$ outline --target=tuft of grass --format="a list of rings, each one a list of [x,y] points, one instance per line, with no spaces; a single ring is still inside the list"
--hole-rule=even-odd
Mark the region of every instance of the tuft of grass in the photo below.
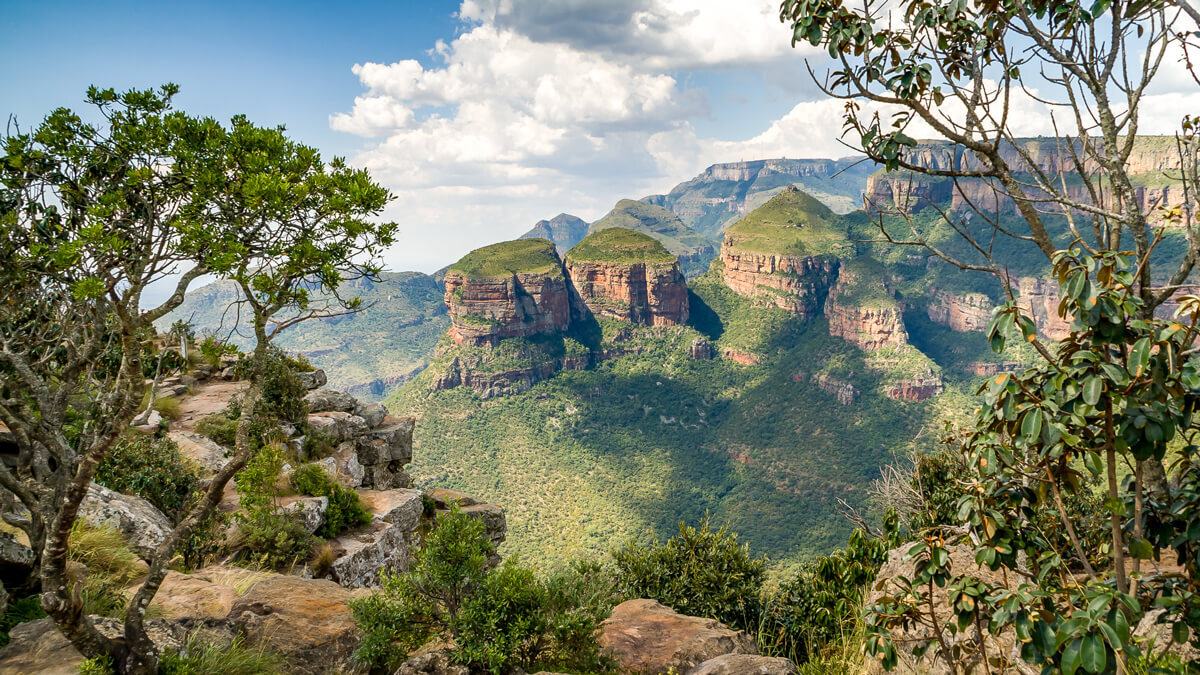
[[[119,532],[109,527],[95,525],[83,520],[77,520],[72,527],[69,539],[69,559],[87,567],[87,575],[80,585],[80,593],[85,614],[118,617],[123,613],[129,601],[125,593],[126,587],[143,572],[139,559]]]
[[[311,566],[312,571],[314,578],[323,578],[327,576],[331,570],[337,556],[331,544],[327,541],[317,546]]]
[[[228,643],[221,643],[199,633],[192,633],[180,651],[164,653],[159,665],[159,673],[163,675],[272,675],[284,673],[284,663],[281,657],[262,648],[249,646],[240,635]]]
[[[215,413],[199,420],[195,426],[195,432],[204,436],[223,446],[234,447],[236,437],[237,421],[223,413]]]
[[[244,595],[252,585],[272,575],[268,570],[240,567],[222,567],[205,573],[212,584],[233,588],[238,596]]]
[[[164,396],[156,398],[154,409],[158,412],[165,418],[172,421],[177,420],[182,416],[180,400],[173,396]]]

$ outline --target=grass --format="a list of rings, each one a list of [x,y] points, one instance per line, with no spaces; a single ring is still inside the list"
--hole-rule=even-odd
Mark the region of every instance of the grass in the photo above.
[[[228,643],[214,640],[199,632],[190,634],[181,651],[164,654],[158,671],[164,675],[272,675],[285,672],[285,665],[282,658],[260,647],[250,647],[240,635]]]
[[[662,207],[627,199],[618,202],[612,211],[591,226],[590,232],[595,233],[610,228],[622,228],[643,233],[657,240],[672,254],[679,258],[685,274],[690,276],[704,272],[716,252],[710,240],[686,226],[674,213]]]
[[[449,267],[448,273],[458,273],[470,279],[501,278],[520,273],[543,274],[561,274],[561,265],[554,244],[546,239],[519,239],[487,246],[473,251]]]
[[[676,263],[677,259],[658,241],[644,233],[620,227],[613,227],[597,231],[589,235],[567,253],[567,261],[628,263],[669,264]]]
[[[853,243],[847,239],[846,228],[829,208],[810,195],[800,190],[786,189],[726,229],[726,241],[736,250],[766,254],[801,256],[842,255],[853,251]]]
[[[196,433],[206,437],[223,446],[234,447],[238,421],[221,412],[209,415],[197,421],[194,428]]]
[[[869,309],[879,309],[896,308],[899,304],[886,283],[887,270],[877,262],[867,257],[862,257],[843,261],[839,273],[837,288],[837,303],[842,306]]]
[[[130,583],[143,573],[139,559],[119,532],[109,527],[94,525],[84,520],[78,520],[73,524],[69,540],[69,559],[87,567],[87,574],[80,589],[84,612],[88,614],[115,617],[123,614],[128,601],[124,591]]]

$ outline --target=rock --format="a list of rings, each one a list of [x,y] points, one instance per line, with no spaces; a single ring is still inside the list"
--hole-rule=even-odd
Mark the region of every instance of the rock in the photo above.
[[[470,675],[471,671],[465,666],[459,665],[453,662],[451,647],[440,643],[434,643],[418,650],[398,668],[394,675]]]
[[[885,280],[886,271],[879,264],[860,258],[845,262],[841,265],[837,282],[829,293],[825,305],[824,312],[829,321],[829,334],[839,337],[864,351],[873,351],[890,346],[908,345],[908,336],[903,319],[903,305],[896,300],[894,292]]]
[[[356,444],[357,462],[363,466],[364,475],[362,485],[377,489],[406,488],[411,486],[412,480],[404,470],[404,466],[412,461],[412,436],[415,423],[414,418],[398,418],[389,416],[377,427],[358,437]]]
[[[522,239],[546,239],[555,243],[557,251],[561,256],[586,236],[589,227],[589,223],[573,215],[562,213],[549,220],[540,220],[532,229],[521,236]]]
[[[329,541],[335,552],[336,558],[331,569],[333,579],[346,588],[364,588],[377,587],[380,583],[381,572],[396,573],[406,572],[411,559],[411,554],[418,541],[416,532],[379,520],[374,520],[368,527],[349,532]]]
[[[0,567],[7,568],[27,569],[33,564],[35,556],[31,548],[17,541],[14,535],[7,532],[0,531]]]
[[[931,289],[926,306],[927,317],[933,322],[947,327],[956,332],[981,332],[985,331],[993,313],[993,303],[987,295],[980,293],[957,293],[939,289]]]
[[[417,529],[424,507],[423,493],[419,490],[411,489],[393,489],[384,491],[364,490],[359,493],[361,501],[377,520],[395,525],[404,530],[413,531]]]
[[[361,404],[354,410],[355,414],[363,418],[371,429],[379,426],[390,413],[384,404],[377,402]]]
[[[93,482],[80,507],[79,515],[91,523],[111,527],[121,533],[135,552],[149,562],[155,550],[167,537],[173,528],[168,518],[146,500],[139,497],[121,494]]]
[[[936,645],[929,648],[921,658],[915,658],[908,646],[936,640],[936,635],[924,623],[894,633],[899,661],[895,673],[921,675],[947,672],[943,662],[937,655]],[[904,560],[908,552],[916,543],[910,542],[889,551],[886,560],[879,570],[866,600],[867,606],[877,603],[885,595],[896,592],[895,579],[900,576],[912,577],[913,562]],[[977,564],[971,547],[961,544],[948,547],[951,574],[955,576],[968,575],[998,587],[1005,587],[1006,569],[993,570]],[[1007,669],[992,667],[994,672],[1014,673],[1032,675],[1041,671],[1021,661],[1019,657],[1019,647],[1012,628],[989,640],[989,658],[1007,658]],[[950,621],[951,616],[946,587],[938,587],[933,594],[938,626]],[[955,635],[945,634],[946,643],[969,649],[974,645],[974,631],[964,631]],[[876,659],[867,659],[867,672],[872,673],[883,673],[882,664]],[[978,664],[977,659],[972,662],[964,652],[964,670],[970,670],[972,664]],[[1007,578],[1018,579],[1017,573],[1008,571]]]
[[[324,369],[318,369],[310,372],[302,372],[296,373],[297,378],[301,384],[305,389],[312,390],[325,386],[327,382],[327,377]]]
[[[167,434],[170,439],[176,443],[182,455],[194,461],[210,474],[216,474],[229,461],[226,449],[209,438],[193,432],[183,431],[174,431]]]
[[[152,601],[151,607],[162,619],[223,619],[227,617],[237,597],[237,590],[232,586],[215,583],[210,570],[202,570],[193,574],[184,574],[174,571],[168,571],[162,585]],[[137,591],[135,587],[129,591],[130,596]]]
[[[1166,613],[1166,609],[1152,609],[1143,616],[1133,631],[1133,635],[1145,641],[1154,640],[1154,654],[1160,654],[1164,652],[1170,652],[1176,655],[1185,663],[1195,663],[1200,660],[1200,652],[1190,642],[1182,644],[1172,642],[1172,623],[1159,623],[1158,620]]]
[[[234,367],[229,367],[221,370],[219,374],[220,379],[227,381],[233,381],[237,379]]]
[[[707,360],[712,358],[713,354],[711,343],[704,337],[702,336],[695,339],[690,346],[689,353],[692,359],[701,360]]]
[[[365,472],[358,460],[357,445],[354,441],[340,443],[333,455],[316,462],[321,466],[332,476],[346,487],[360,487],[363,483]]]
[[[311,534],[315,533],[325,523],[329,500],[328,496],[320,497],[304,497],[290,503],[280,509],[280,513],[295,514],[302,526]]]
[[[706,661],[688,673],[688,675],[796,675],[798,671],[797,667],[788,659],[783,658],[741,654],[720,656]]]
[[[671,672],[685,673],[711,659],[728,654],[757,654],[753,640],[743,632],[733,630],[715,620],[681,615],[653,600],[639,599],[625,602],[616,607],[609,618],[602,624],[599,640],[600,646],[614,658],[621,672],[657,675]]]
[[[357,399],[346,393],[330,389],[320,388],[309,391],[305,398],[310,413],[331,412],[352,412],[358,405]]]
[[[179,382],[186,387],[195,387],[198,383],[198,378],[190,374],[183,374],[179,376]]]
[[[351,597],[348,590],[331,581],[278,575],[272,575],[251,585],[244,595],[236,599],[228,618],[236,628],[244,633],[249,643],[269,650],[283,657],[290,664],[289,673],[323,673],[334,671],[348,662],[358,641],[348,604]]]
[[[363,418],[348,412],[336,411],[327,411],[309,414],[307,418],[309,426],[331,437],[338,443],[358,438],[369,431],[369,426]]]
[[[471,506],[477,503],[475,499],[469,495],[459,491],[442,488],[433,488],[426,491],[426,496],[433,500],[437,508],[443,510],[449,508],[451,504],[457,504],[460,506]]]
[[[686,323],[689,313],[687,286],[677,260],[661,243],[643,233],[619,227],[597,230],[589,235],[566,255],[565,265],[580,306],[575,307],[576,315],[590,314],[648,325],[676,325]]]
[[[26,675],[32,673],[43,675],[76,675],[78,666],[83,660],[82,656],[59,630],[52,619],[49,617],[16,625],[10,632],[10,643],[0,651],[0,675]],[[188,629],[179,622],[154,619],[146,622],[147,634],[160,650],[179,650],[186,641]],[[111,618],[91,617],[98,631],[107,637],[113,639],[123,639],[123,622]]]
[[[461,508],[461,513],[480,520],[484,523],[486,532],[493,544],[497,546],[506,540],[506,516],[502,507],[492,504],[475,504]]]
[[[156,410],[149,410],[144,416],[140,416],[134,420],[136,428],[144,433],[153,433],[157,432],[164,422],[162,415]]]

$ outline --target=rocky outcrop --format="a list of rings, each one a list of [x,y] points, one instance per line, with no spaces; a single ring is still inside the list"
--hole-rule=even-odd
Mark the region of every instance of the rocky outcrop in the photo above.
[[[602,625],[598,643],[616,662],[620,672],[653,675],[672,673],[685,673],[714,658],[731,654],[757,654],[753,640],[743,632],[731,629],[715,620],[681,615],[653,600],[639,599],[624,602],[614,608],[611,615]]]
[[[699,360],[707,360],[712,358],[713,354],[712,346],[707,338],[702,336],[695,339],[690,346],[689,350],[689,354],[692,359]]]
[[[420,540],[417,530],[422,512],[422,493],[417,490],[390,490],[384,493],[364,493],[364,500],[374,512],[373,521],[367,526],[329,541],[337,556],[332,566],[332,577],[347,589],[379,586],[381,573],[394,574],[406,572],[413,553]]]
[[[647,325],[666,326],[686,323],[689,314],[686,282],[677,263],[657,264],[640,262],[628,263],[598,262],[573,260],[569,258],[566,264],[568,273],[580,299],[580,304],[594,315]]]
[[[330,581],[279,575],[271,575],[254,583],[235,601],[228,616],[231,623],[244,635],[250,644],[261,647],[282,656],[289,663],[289,673],[323,673],[348,663],[358,640],[355,624],[349,609],[350,591],[342,586]]]
[[[737,238],[728,232],[721,249],[722,277],[725,285],[738,294],[764,304],[777,306],[805,319],[818,316],[825,299],[837,276],[839,261],[831,256],[791,256],[759,253],[740,250],[737,245]]]
[[[990,298],[982,293],[957,293],[936,288],[931,290],[926,306],[926,314],[931,321],[957,332],[984,331],[990,321],[994,306]]]
[[[903,305],[896,300],[893,292],[883,277],[882,267],[859,260],[843,263],[836,283],[826,299],[824,312],[829,321],[829,334],[839,337],[864,351],[872,351],[891,346],[902,346],[908,344],[908,335],[903,319]]]
[[[811,378],[811,382],[819,389],[833,396],[843,405],[852,405],[858,396],[858,391],[852,383],[834,377],[825,373],[816,373]],[[796,373],[792,376],[794,381],[800,382],[804,381],[805,377],[804,373]]]
[[[687,675],[796,675],[798,671],[796,666],[786,658],[753,655],[737,654],[720,656],[706,661],[696,668],[688,672]]]
[[[1015,279],[1015,286],[1018,297],[1018,302],[1022,309],[1031,316],[1039,331],[1043,336],[1052,340],[1060,340],[1070,335],[1072,317],[1063,318],[1058,315],[1058,308],[1061,298],[1055,281],[1031,277],[1020,277]]]
[[[57,627],[53,619],[49,617],[16,625],[9,633],[10,641],[0,652],[0,675],[76,675],[80,664],[84,661],[83,657]],[[185,643],[188,633],[188,628],[177,622],[154,619],[146,621],[147,635],[160,650],[178,650]],[[122,640],[124,633],[124,622],[112,618],[91,617],[99,633],[111,639]]]
[[[942,377],[934,375],[927,375],[887,385],[883,388],[885,395],[893,399],[914,402],[924,401],[942,393],[944,386]]]
[[[121,533],[135,552],[146,561],[153,557],[155,550],[169,535],[173,528],[168,518],[145,499],[135,496],[121,494],[93,482],[78,511],[80,517],[94,524],[109,527]]]
[[[432,389],[438,390],[464,386],[474,389],[484,399],[527,391],[535,384],[547,379],[558,372],[566,370],[585,370],[591,362],[591,357],[583,355],[570,355],[558,356],[548,355],[536,347],[524,350],[528,355],[522,357],[528,364],[496,370],[484,366],[484,359],[470,359],[456,356],[440,368],[438,376],[433,380]]]

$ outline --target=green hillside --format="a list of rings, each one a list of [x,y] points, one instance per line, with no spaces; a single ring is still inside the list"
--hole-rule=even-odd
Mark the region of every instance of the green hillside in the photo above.
[[[855,248],[846,235],[846,228],[839,217],[817,199],[798,189],[790,188],[781,192],[766,203],[726,229],[726,237],[736,249],[758,253],[803,256],[853,254]]]
[[[611,228],[623,228],[640,232],[655,238],[669,251],[679,259],[683,271],[688,277],[702,274],[716,255],[716,249],[712,241],[687,227],[674,213],[662,207],[624,198],[603,218],[593,223],[590,229],[591,233]]]
[[[633,263],[650,263],[667,264],[676,262],[676,258],[657,240],[643,233],[619,227],[613,227],[594,232],[585,238],[567,253],[567,260],[594,262]]]
[[[440,336],[450,324],[443,300],[444,289],[439,278],[415,272],[383,273],[379,281],[360,280],[349,282],[339,291],[346,297],[362,297],[366,308],[357,314],[306,322],[283,332],[275,341],[282,349],[302,353],[315,365],[326,370],[330,386],[347,390],[364,399],[378,398],[393,390],[425,367]],[[243,312],[240,328],[237,308],[231,304],[239,297],[237,288],[232,282],[218,281],[190,291],[182,306],[159,322],[160,328],[165,328],[178,319],[190,320],[200,331],[212,331],[243,347],[253,344],[252,334]]]
[[[562,266],[553,242],[543,239],[519,239],[511,241],[497,243],[474,250],[449,267],[447,271],[459,273],[469,278],[497,278],[510,276],[517,273],[549,273]]]
[[[912,446],[931,447],[945,419],[968,411],[975,379],[960,369],[946,370],[947,392],[926,402],[910,403],[885,398],[877,389],[890,375],[873,372],[866,355],[829,333],[825,320],[799,322],[782,310],[756,307],[722,285],[715,271],[691,281],[692,326],[652,329],[602,320],[598,330],[606,348],[620,344],[633,353],[599,363],[591,370],[562,372],[521,394],[484,400],[466,387],[430,392],[430,374],[423,374],[387,401],[392,411],[418,416],[412,472],[419,485],[452,487],[505,505],[509,521],[508,552],[538,563],[607,550],[626,538],[668,534],[679,520],[697,520],[707,511],[737,529],[753,547],[779,561],[811,557],[843,543],[849,529],[835,498],[863,506],[866,487],[882,466]],[[919,346],[938,358],[948,342],[965,351],[953,355],[957,365],[990,355],[983,336],[955,334],[951,341],[929,325]],[[686,348],[703,334],[719,353],[731,349],[759,355],[761,364],[746,367],[728,359],[692,360]],[[853,404],[844,406],[813,382],[818,371],[843,377],[862,393]],[[922,361],[918,365],[889,354],[898,367],[941,368],[912,347],[904,353]]]

